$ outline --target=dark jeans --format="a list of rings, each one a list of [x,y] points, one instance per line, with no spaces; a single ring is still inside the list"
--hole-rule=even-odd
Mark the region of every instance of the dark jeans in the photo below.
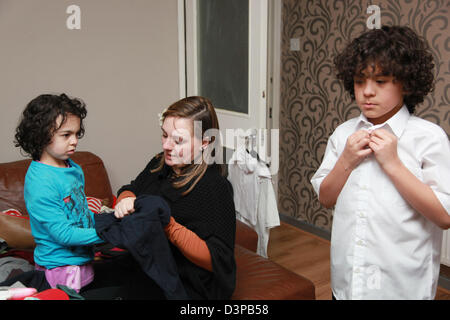
[[[166,300],[163,290],[149,277],[144,272],[137,262],[133,259],[129,253],[124,254],[110,259],[102,260],[93,262],[94,270],[94,281],[80,290],[80,295],[87,300]],[[10,278],[1,283],[0,286],[10,286],[18,281],[27,287],[35,288],[40,292],[51,288],[46,279],[44,271],[33,270]]]
[[[25,286],[31,288],[35,288],[38,292],[46,290],[51,288],[46,279],[44,271],[33,270],[27,272],[21,273],[15,276],[11,277],[0,283],[0,286],[12,286],[14,283],[19,282]]]
[[[93,265],[95,274],[94,281],[82,289],[80,293],[86,300],[162,300],[166,299],[163,291],[151,278],[146,275],[130,254],[126,254],[110,259],[98,261],[94,261]]]

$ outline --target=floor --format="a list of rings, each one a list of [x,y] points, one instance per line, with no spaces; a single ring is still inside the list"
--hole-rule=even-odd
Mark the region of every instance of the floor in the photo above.
[[[316,300],[331,300],[329,249],[330,245],[329,241],[319,237],[283,222],[282,221],[281,226],[271,229],[268,251],[269,258],[288,269],[310,279],[315,284],[316,290]],[[436,300],[450,300],[450,291],[440,287],[437,289]],[[297,258],[301,255],[301,259]]]

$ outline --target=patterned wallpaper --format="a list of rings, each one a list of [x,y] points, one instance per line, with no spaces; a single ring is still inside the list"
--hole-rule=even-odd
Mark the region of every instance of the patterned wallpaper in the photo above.
[[[435,89],[416,110],[416,115],[438,124],[450,135],[450,40],[449,33],[450,1],[444,0],[415,1],[411,0],[376,1],[358,0],[283,0],[283,11],[280,129],[279,212],[295,219],[318,227],[326,231],[331,231],[332,219],[331,211],[321,206],[310,183],[310,179],[319,166],[323,156],[328,138],[338,125],[348,119],[359,115],[359,109],[346,92],[340,82],[335,79],[333,68],[333,57],[352,39],[367,29],[366,22],[372,13],[367,13],[367,6],[374,4],[381,8],[381,25],[408,25],[428,40],[435,58]],[[300,51],[290,51],[290,42],[292,38],[300,38]]]

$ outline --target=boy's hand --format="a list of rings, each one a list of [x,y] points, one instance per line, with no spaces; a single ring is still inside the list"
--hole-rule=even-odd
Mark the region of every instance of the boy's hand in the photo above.
[[[370,138],[370,134],[365,130],[359,130],[354,133],[348,137],[344,150],[341,157],[346,171],[348,170],[352,170],[360,164],[364,158],[368,156],[372,151],[369,147]]]
[[[372,132],[370,136],[370,140],[369,147],[373,150],[376,160],[385,171],[391,167],[395,166],[399,161],[397,150],[397,137],[391,133],[383,129],[377,129]]]
[[[332,208],[336,203],[339,195],[353,169],[355,169],[362,161],[366,157],[372,153],[372,151],[368,145],[370,141],[370,135],[368,131],[364,130],[359,130],[348,137],[343,151],[336,163],[333,169],[329,172],[320,185],[319,200],[326,208]]]
[[[134,204],[136,197],[126,197],[116,204],[114,214],[116,218],[122,218],[129,214],[134,212]]]

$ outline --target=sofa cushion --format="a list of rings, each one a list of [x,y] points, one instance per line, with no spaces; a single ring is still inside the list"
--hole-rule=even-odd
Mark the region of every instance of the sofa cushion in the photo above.
[[[287,269],[236,244],[235,249],[235,255],[237,267],[236,284],[236,289],[232,296],[232,300],[286,300],[315,299],[315,288],[313,283],[309,280]]]
[[[28,215],[23,196],[23,191],[25,176],[31,160],[21,160],[23,161],[18,161],[0,164],[0,211],[12,208],[19,210],[23,215]]]
[[[19,211],[24,217],[28,215],[24,201],[23,192],[25,176],[31,161],[31,159],[5,163],[0,163],[0,212],[12,208]],[[85,194],[97,199],[101,199],[103,205],[112,206],[114,203],[114,198],[108,176],[102,160],[93,153],[80,151],[74,154],[71,159],[82,167],[85,177]],[[6,215],[0,215],[0,238],[4,239],[10,247],[17,249],[31,249],[35,247],[34,239],[31,234],[30,226],[28,220]]]
[[[0,214],[0,237],[5,240],[9,247],[22,250],[33,249],[35,246],[34,238],[32,236],[30,227],[29,220],[22,217],[11,216],[4,214]]]
[[[0,211],[12,208],[19,210],[24,215],[28,215],[24,200],[23,192],[25,176],[31,161],[30,159],[0,164]],[[85,194],[102,200],[103,204],[110,206],[114,204],[114,199],[108,175],[104,166],[103,161],[93,153],[80,151],[74,154],[71,159],[82,167],[85,177]]]
[[[102,205],[102,200],[94,197],[86,196],[87,201],[89,210],[94,213],[96,214],[100,213]]]
[[[7,209],[9,210],[5,210],[1,212],[0,213],[1,214],[11,216],[17,217],[25,219],[29,219],[29,217],[28,216],[24,216],[19,210],[13,209]]]
[[[108,175],[103,162],[98,156],[90,152],[78,151],[71,158],[73,161],[81,166],[83,170],[85,178],[85,194],[88,196],[97,198],[102,200],[102,204],[113,208],[114,199]]]
[[[256,252],[257,248],[258,236],[256,232],[250,227],[241,221],[240,220],[236,220],[236,241],[235,239],[236,244],[238,244],[251,251]]]

